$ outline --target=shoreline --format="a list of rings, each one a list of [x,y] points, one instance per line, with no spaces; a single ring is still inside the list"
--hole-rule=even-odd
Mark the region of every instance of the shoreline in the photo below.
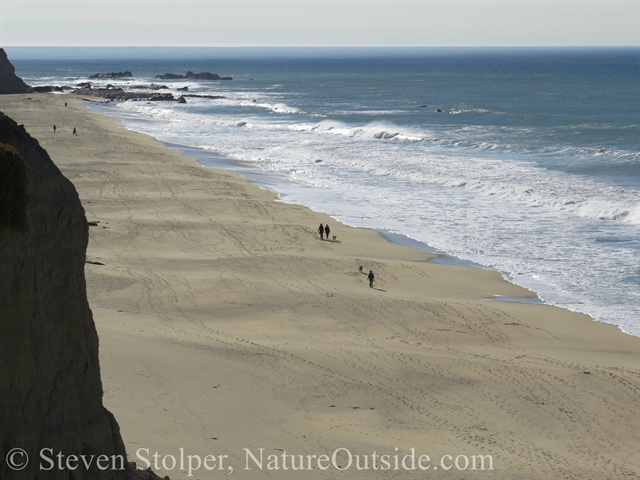
[[[424,242],[416,240],[403,234],[373,228],[361,227],[348,224],[326,212],[318,212],[329,216],[335,221],[352,228],[375,232],[390,243],[415,249],[422,250],[434,255],[425,261],[431,263],[476,268],[498,272],[506,282],[513,284],[526,290],[529,294],[518,297],[496,296],[486,299],[518,303],[548,305],[589,316],[595,322],[602,323],[587,313],[574,311],[564,307],[547,303],[539,297],[538,293],[509,279],[507,274],[496,269],[465,260],[438,250]],[[196,160],[198,164],[209,168],[220,169],[239,174],[250,183],[278,195],[278,201],[313,209],[307,205],[283,200],[281,194],[275,186],[291,182],[285,178],[279,179],[274,175],[257,171],[249,165],[231,159],[220,154],[193,147],[163,141],[155,137],[151,137],[169,148],[181,151],[183,156]],[[112,115],[124,122],[123,117],[113,113]],[[624,331],[619,325],[614,325],[626,334],[633,335]],[[136,133],[140,133],[126,127],[122,127]]]
[[[355,454],[415,452],[437,458],[447,455],[493,455],[495,471],[433,473],[434,477],[518,480],[557,478],[603,479],[637,475],[638,368],[639,340],[616,327],[555,306],[491,301],[487,295],[520,296],[527,290],[505,281],[497,271],[427,262],[430,253],[390,242],[375,231],[348,227],[303,206],[277,201],[276,195],[233,173],[203,166],[149,136],[125,130],[114,117],[86,109],[79,98],[29,94],[0,97],[0,109],[27,128],[77,188],[91,226],[87,261],[86,270],[88,296],[100,338],[100,353],[105,405],[118,420],[130,458],[142,447],[168,455],[183,447],[188,454],[228,454],[236,478],[335,479],[334,472],[243,471],[243,448],[265,448],[265,453],[321,454],[345,447]],[[318,241],[315,227],[329,220],[340,242]],[[368,289],[358,265],[373,269],[378,279],[374,289]],[[351,470],[352,478],[388,478],[384,471],[362,472]],[[159,474],[186,479],[186,473],[160,469]],[[77,138],[69,133],[73,123],[81,126]],[[423,478],[421,472],[407,472],[406,478]]]
[[[347,224],[325,212],[317,212],[328,215],[335,220],[351,228],[370,230],[377,233],[390,243],[423,250],[436,255],[427,261],[433,263],[462,266],[491,270],[499,273],[505,281],[524,289],[529,293],[520,297],[496,296],[487,299],[491,300],[531,304],[543,304],[563,309],[575,313],[587,315],[592,321],[615,326],[623,333],[634,337],[638,336],[624,330],[622,326],[599,320],[589,313],[572,309],[568,307],[547,302],[541,298],[539,292],[517,283],[505,272],[442,252],[426,243],[399,233]],[[280,178],[276,175],[259,171],[250,165],[228,158],[221,154],[199,148],[164,141],[152,136],[155,140],[169,148],[178,150],[187,158],[191,158],[201,165],[210,168],[216,168],[239,174],[249,182],[267,190],[277,195],[279,200],[285,203],[298,204],[311,209],[307,204],[291,202],[282,199],[283,185],[294,185],[291,181],[285,178]],[[125,129],[143,135],[149,135],[124,126],[128,117],[135,121],[145,121],[133,115],[116,111],[107,104],[87,99],[82,100],[88,103],[90,108],[117,118]]]
[[[383,86],[378,94],[383,110],[359,109],[372,98],[346,95],[353,78],[336,76],[340,90],[328,91],[324,82],[309,90],[308,78],[314,79],[313,68],[333,68],[340,65],[336,56],[288,64],[286,75],[270,60],[256,64],[258,54],[237,57],[229,53],[218,69],[244,73],[231,84],[197,82],[189,88],[228,97],[220,101],[196,101],[189,104],[130,102],[110,105],[116,114],[127,113],[126,126],[159,139],[214,150],[306,186],[289,191],[286,199],[333,215],[351,225],[403,233],[449,253],[505,272],[507,279],[536,292],[549,303],[585,313],[639,336],[636,288],[637,216],[634,188],[623,178],[633,180],[634,143],[622,121],[618,148],[606,149],[611,125],[601,124],[600,108],[593,110],[588,128],[572,116],[582,108],[578,97],[564,97],[558,116],[571,112],[571,131],[578,128],[582,136],[565,136],[562,129],[545,135],[545,120],[527,116],[534,110],[521,104],[505,103],[501,89],[491,89],[491,102],[508,115],[495,117],[492,110],[457,108],[455,97],[464,104],[482,106],[487,98],[475,96],[472,82],[449,98],[450,82],[438,83],[437,96],[448,105],[437,105],[456,115],[435,116],[435,103],[425,110],[420,91],[393,82],[394,95],[388,96]],[[143,50],[150,55],[133,70],[143,83],[153,82],[160,64],[155,52]],[[94,74],[89,57],[72,59],[68,66],[78,79]],[[47,71],[36,62],[22,64],[32,83],[48,83]],[[469,53],[451,59],[457,67],[474,65],[473,75],[485,68]],[[414,56],[400,55],[399,74],[408,65],[428,61],[432,54],[427,52]],[[566,51],[566,59],[610,62],[599,54],[578,58]],[[555,63],[549,52],[534,59],[543,69]],[[552,90],[570,88],[572,76],[563,77],[563,83],[548,84]],[[338,94],[346,110],[321,100]],[[210,56],[194,50],[190,55],[204,66]],[[356,55],[350,68],[357,76],[364,56]],[[381,86],[375,76],[361,78],[373,90]],[[505,62],[517,61],[517,57],[495,53],[490,57]],[[628,68],[630,57],[616,56],[617,67]],[[598,83],[589,83],[590,88],[606,88],[606,78],[597,75]],[[174,96],[187,84],[167,83]],[[527,93],[526,68],[522,82],[512,84]],[[117,81],[126,91],[137,82]],[[392,67],[399,60],[378,56]],[[395,110],[394,103],[406,97],[402,107]],[[599,132],[595,138],[587,134],[593,127]],[[107,80],[94,86],[104,88]],[[587,168],[593,162],[601,167]]]

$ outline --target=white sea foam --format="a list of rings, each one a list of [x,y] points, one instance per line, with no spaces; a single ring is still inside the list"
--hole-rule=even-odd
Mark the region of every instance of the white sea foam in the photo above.
[[[243,107],[248,107],[259,108],[269,110],[275,113],[282,113],[284,114],[297,113],[300,111],[297,109],[289,106],[283,103],[272,104],[266,103],[252,102],[244,101],[239,104]]]
[[[488,109],[468,107],[463,106],[455,109],[451,109],[448,113],[456,115],[468,113],[491,114],[503,115],[507,113]]]
[[[604,184],[578,176],[544,169],[532,164],[489,157],[445,155],[418,145],[412,150],[393,142],[425,142],[420,133],[407,130],[401,131],[395,126],[376,123],[355,127],[332,121],[302,124],[278,124],[251,121],[251,127],[266,132],[263,141],[267,148],[278,148],[286,138],[288,145],[293,139],[286,134],[291,131],[307,135],[342,136],[354,140],[345,144],[326,144],[327,138],[304,138],[304,148],[313,147],[314,155],[320,157],[325,164],[339,164],[354,170],[361,170],[381,176],[391,176],[420,183],[428,183],[453,188],[461,188],[476,193],[531,207],[537,207],[587,218],[610,220],[639,225],[637,192]],[[208,136],[210,127],[247,126],[248,122],[230,117],[217,118],[209,116],[178,112],[171,106],[135,104],[131,107],[142,115],[164,120],[169,124],[191,124],[190,135],[195,138]],[[286,154],[280,160],[295,165],[305,152]],[[393,141],[382,150],[379,144],[366,143],[377,140]],[[336,147],[342,148],[340,157],[331,156]],[[228,153],[236,154],[232,141]],[[243,138],[232,139],[243,145]],[[465,148],[474,145],[467,141]],[[491,148],[509,148],[495,145]]]

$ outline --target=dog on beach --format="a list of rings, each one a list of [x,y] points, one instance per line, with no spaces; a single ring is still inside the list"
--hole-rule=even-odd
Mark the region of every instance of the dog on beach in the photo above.
[[[359,266],[359,272],[362,273],[363,271],[363,266]]]
[[[333,235],[332,238],[333,241],[336,241],[337,237],[336,235]]]

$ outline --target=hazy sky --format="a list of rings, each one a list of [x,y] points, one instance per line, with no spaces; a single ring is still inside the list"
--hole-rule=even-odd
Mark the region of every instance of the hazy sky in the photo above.
[[[5,46],[337,46],[386,46],[579,45],[639,45],[640,1],[600,1],[578,0],[521,1],[517,0],[493,1],[476,0],[458,1],[401,0],[389,1],[337,1],[203,0],[199,1],[103,0],[0,0],[0,45]]]

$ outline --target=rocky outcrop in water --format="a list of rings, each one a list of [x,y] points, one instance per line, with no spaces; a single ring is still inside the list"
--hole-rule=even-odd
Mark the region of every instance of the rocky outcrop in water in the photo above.
[[[131,78],[133,77],[132,72],[128,71],[123,72],[119,72],[101,73],[97,73],[87,78],[91,79],[112,79]]]
[[[16,76],[14,67],[10,62],[4,49],[0,48],[0,94],[18,94],[31,92],[31,88],[27,85],[24,82],[20,77]]]
[[[177,101],[181,103],[186,103],[185,97],[197,98],[218,99],[226,98],[224,96],[214,95],[184,94],[177,98],[172,93],[156,93],[157,88],[151,88],[152,92],[138,92],[126,91],[121,88],[112,87],[110,88],[81,88],[73,90],[71,93],[82,96],[97,97],[112,101]],[[184,101],[180,101],[181,97]]]
[[[204,80],[232,80],[232,77],[222,77],[217,74],[206,72],[196,73],[189,71],[184,75],[178,74],[168,73],[161,75],[157,75],[155,78],[166,80],[179,80],[183,79]]]
[[[0,406],[0,478],[15,480],[49,479],[54,480],[122,480],[136,478],[142,472],[135,472],[126,461],[126,453],[117,422],[101,403],[103,393],[98,360],[98,338],[86,295],[84,269],[88,235],[88,225],[76,190],[53,163],[44,149],[11,119],[0,113],[0,250],[2,257],[0,264]],[[64,455],[83,455],[93,462],[88,470],[82,466],[74,471],[58,468],[57,453]],[[31,459],[23,470],[10,470],[7,454],[18,447]],[[100,454],[116,459],[116,470],[101,470],[96,463]],[[39,457],[44,448],[46,457],[54,456],[55,468],[41,472],[40,466],[49,467],[49,463]],[[26,457],[15,450],[10,460],[21,462]]]
[[[70,90],[73,90],[73,88],[68,86],[57,86],[50,85],[46,86],[38,86],[32,87],[33,92],[45,93],[61,92],[60,93]]]
[[[168,89],[169,87],[165,85],[159,85],[152,83],[149,85],[132,85],[128,88],[134,89],[153,90],[155,90]]]
[[[89,96],[98,97],[114,101],[138,101],[142,100],[155,101],[172,101],[177,100],[171,93],[137,92],[125,91],[121,88],[80,88],[72,91],[73,94],[83,96]]]

